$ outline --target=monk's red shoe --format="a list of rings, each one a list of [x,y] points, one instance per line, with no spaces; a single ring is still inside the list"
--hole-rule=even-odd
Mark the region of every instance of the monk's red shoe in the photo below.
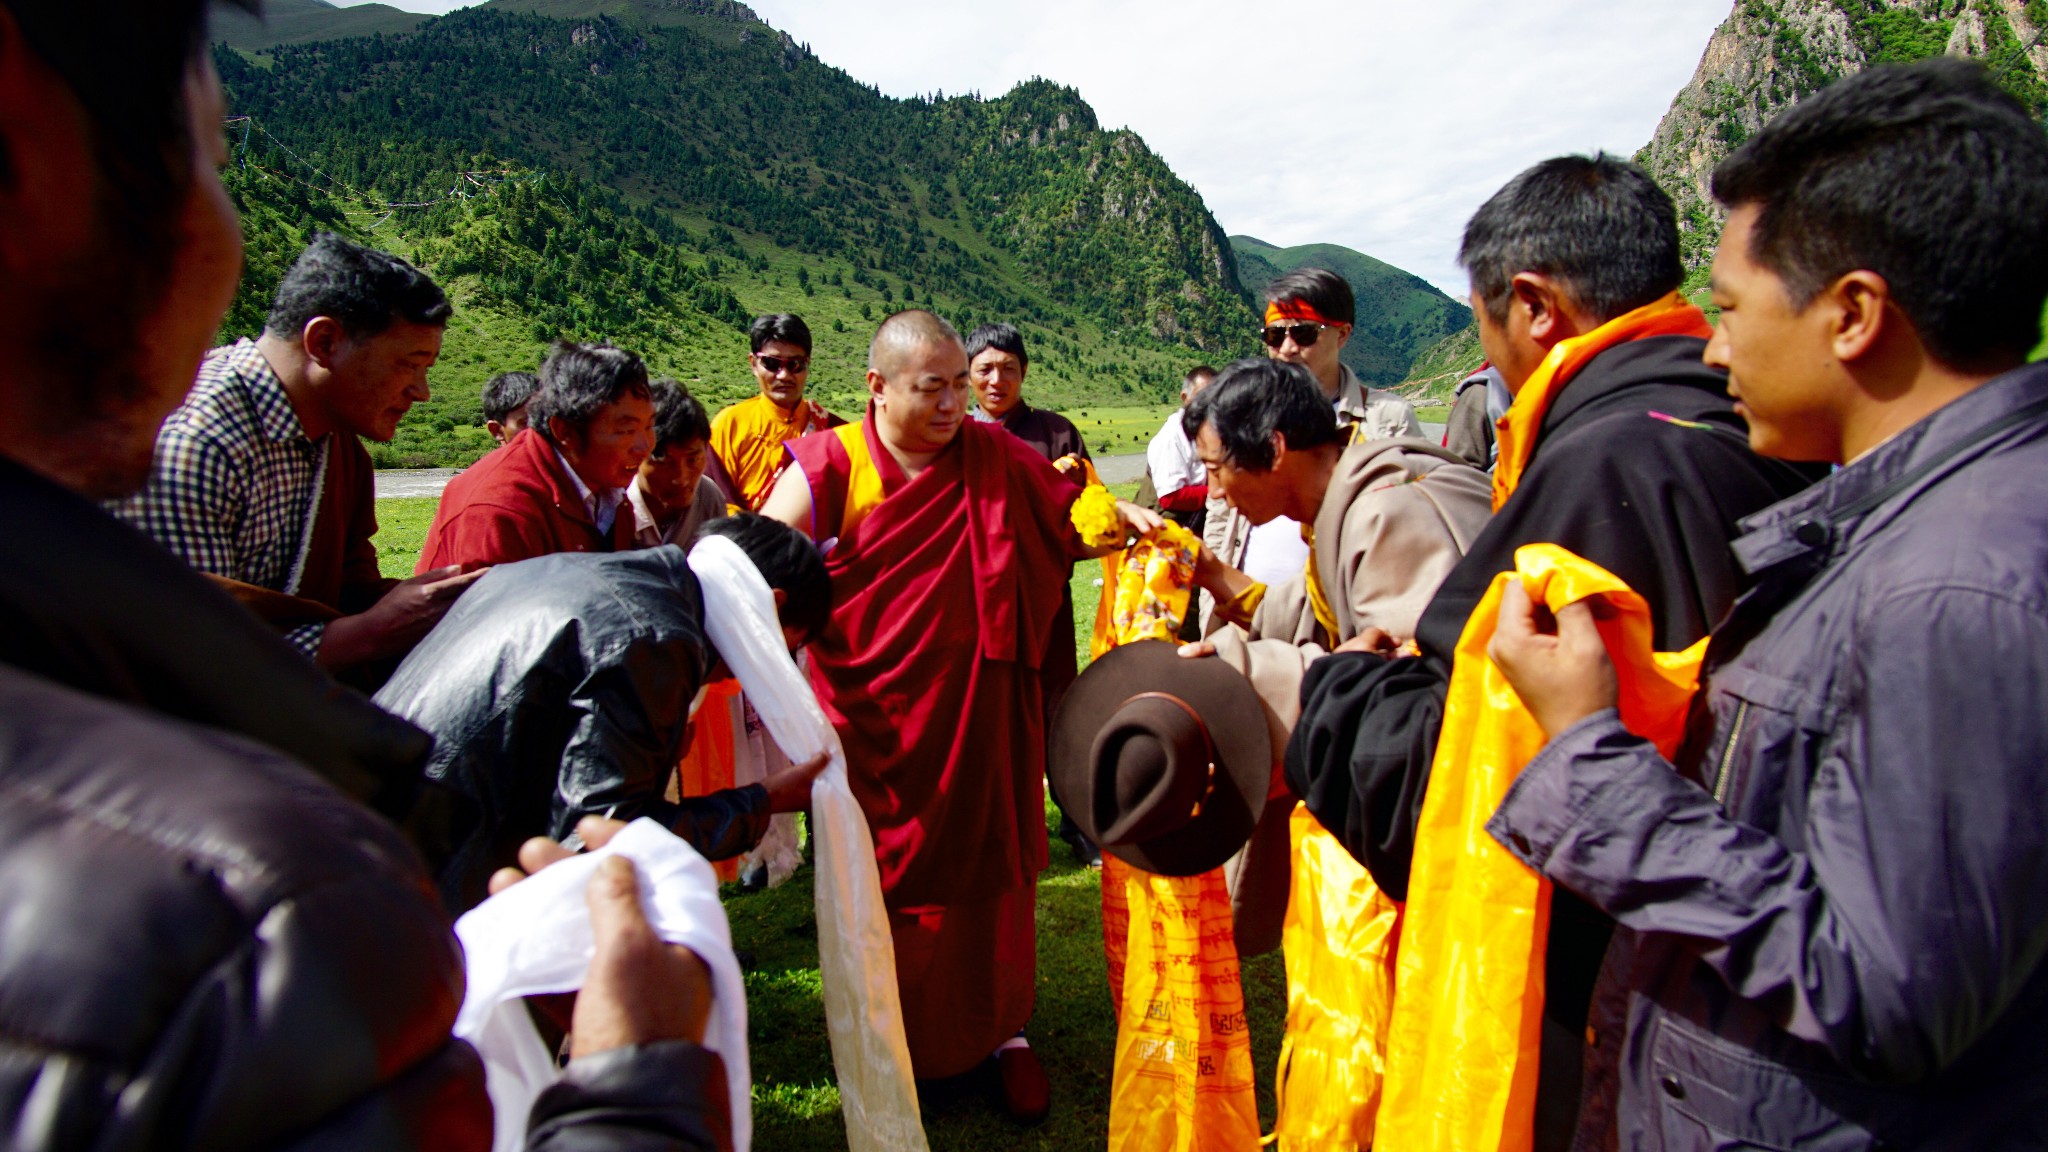
[[[1045,1120],[1050,1108],[1050,1087],[1041,1064],[1034,1051],[1025,1045],[1003,1049],[996,1056],[1005,1108],[1012,1118],[1024,1124],[1036,1124]]]

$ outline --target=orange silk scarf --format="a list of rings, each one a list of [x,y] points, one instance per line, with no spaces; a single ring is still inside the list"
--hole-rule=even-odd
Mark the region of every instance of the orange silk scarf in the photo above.
[[[1545,735],[1487,654],[1507,582],[1520,579],[1533,599],[1555,611],[1578,600],[1604,600],[1609,611],[1598,625],[1619,677],[1621,721],[1670,756],[1681,736],[1706,640],[1681,653],[1653,652],[1650,612],[1644,600],[1613,574],[1553,544],[1533,544],[1516,549],[1516,571],[1499,574],[1469,619],[1457,646],[1441,735],[1417,828],[1411,884],[1400,935],[1382,1101],[1373,1145],[1377,1152],[1527,1152],[1532,1149],[1551,884],[1495,842],[1485,827],[1520,772],[1546,744]]]
[[[1493,507],[1497,512],[1516,488],[1533,452],[1537,431],[1555,398],[1583,367],[1601,353],[1626,342],[1657,336],[1679,335],[1710,338],[1713,332],[1702,311],[1675,292],[1655,302],[1615,318],[1588,333],[1558,342],[1517,393],[1513,404],[1497,423],[1498,457],[1493,476]]]

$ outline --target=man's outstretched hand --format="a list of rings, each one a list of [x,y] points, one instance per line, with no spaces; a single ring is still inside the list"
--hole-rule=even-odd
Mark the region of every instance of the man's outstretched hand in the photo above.
[[[632,862],[621,856],[604,860],[586,888],[596,950],[583,989],[576,996],[570,1025],[572,1059],[615,1049],[667,1040],[703,1041],[712,992],[707,968],[691,949],[661,941],[646,919]],[[497,894],[542,869],[576,854],[553,840],[535,837],[520,847],[520,867],[501,869],[490,879],[490,892]],[[576,833],[590,849],[604,847],[627,822],[592,816],[578,822]]]
[[[457,564],[431,570],[399,582],[366,611],[327,622],[315,660],[327,668],[347,668],[367,661],[405,654],[439,622],[463,591],[490,570],[485,566],[464,573]]]
[[[1139,539],[1158,531],[1166,522],[1162,515],[1130,501],[1118,499],[1116,503],[1118,517],[1125,529],[1128,539]]]
[[[1334,648],[1332,652],[1356,652],[1391,658],[1400,655],[1405,643],[1377,626],[1366,626],[1355,636]]]
[[[1554,615],[1533,602],[1519,579],[1509,581],[1502,600],[1498,625],[1487,652],[1546,734],[1553,739],[1572,725],[1600,711],[1617,706],[1619,697],[1617,674],[1596,623],[1595,608],[1584,601],[1565,606]]]
[[[768,793],[771,813],[790,813],[808,810],[813,783],[829,762],[829,754],[821,753],[803,763],[784,769],[766,777],[762,783]]]

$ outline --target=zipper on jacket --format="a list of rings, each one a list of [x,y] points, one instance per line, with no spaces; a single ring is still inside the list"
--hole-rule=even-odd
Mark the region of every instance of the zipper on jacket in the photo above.
[[[1730,779],[1732,763],[1746,719],[1749,703],[1745,700],[1740,702],[1727,743],[1720,758],[1717,775],[1713,789],[1713,795],[1717,803],[1725,807],[1725,798]]]

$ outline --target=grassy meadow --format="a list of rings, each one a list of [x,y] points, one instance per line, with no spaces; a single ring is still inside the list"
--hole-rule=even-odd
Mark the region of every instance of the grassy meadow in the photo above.
[[[1115,1036],[1102,942],[1099,873],[1076,864],[1064,846],[1054,840],[1051,868],[1040,877],[1038,892],[1038,1003],[1029,1032],[1053,1086],[1053,1109],[1045,1124],[1023,1129],[999,1113],[994,1079],[978,1075],[931,1087],[922,1103],[933,1152],[978,1152],[1015,1149],[1074,1150],[1099,1147],[1106,1138]],[[746,955],[756,1146],[783,1152],[822,1152],[846,1148],[822,1006],[811,871],[808,865],[781,888],[754,894],[729,885],[724,894],[736,948]],[[1244,962],[1243,982],[1251,1033],[1262,1123],[1269,1128],[1275,1115],[1272,1083],[1285,1011],[1284,969],[1277,953]],[[387,575],[410,576],[437,501],[432,498],[389,498],[376,502],[381,530],[376,539],[380,566]],[[1084,664],[1100,590],[1101,564],[1091,561],[1075,566],[1076,648]],[[1087,417],[1072,412],[1094,449],[1098,426],[1107,443],[1156,429],[1165,409],[1147,427],[1136,409],[1106,410]],[[1121,497],[1134,495],[1136,484],[1112,486]],[[1057,828],[1057,813],[1047,805],[1048,829]]]

